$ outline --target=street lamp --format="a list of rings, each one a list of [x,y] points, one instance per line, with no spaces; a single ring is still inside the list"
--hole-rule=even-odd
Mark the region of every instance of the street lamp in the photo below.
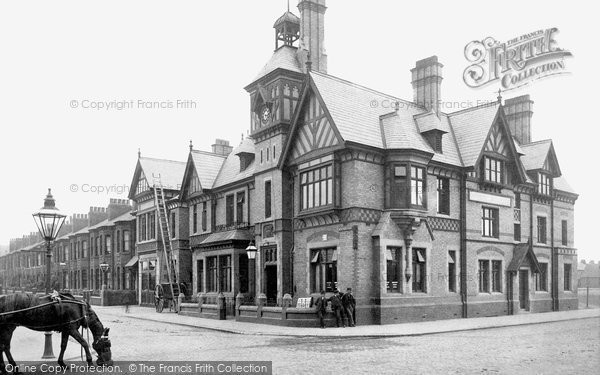
[[[44,206],[37,212],[32,215],[40,234],[46,243],[46,260],[45,291],[48,295],[51,291],[51,269],[52,247],[52,242],[56,239],[61,228],[67,215],[62,215],[55,205],[55,201],[51,193],[50,187],[48,193],[44,201]],[[45,332],[45,347],[42,359],[54,358],[52,347],[52,332]]]
[[[255,279],[255,260],[257,252],[257,248],[258,247],[254,246],[253,242],[250,242],[249,246],[246,249],[247,254],[249,261],[248,265],[249,269],[249,290],[251,295],[254,296],[255,291],[255,287],[254,283]]]
[[[103,273],[103,277],[102,290],[106,289],[106,285],[107,281],[106,274],[109,268],[109,265],[106,263],[101,263],[100,266],[100,268]]]

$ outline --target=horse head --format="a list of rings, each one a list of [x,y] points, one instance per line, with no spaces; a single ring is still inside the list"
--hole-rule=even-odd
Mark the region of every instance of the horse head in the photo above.
[[[105,328],[102,334],[99,338],[95,338],[92,345],[93,349],[97,352],[98,358],[96,362],[98,366],[106,365],[107,366],[112,366],[113,363],[112,358],[111,348],[111,344],[110,340],[108,336],[109,328]]]
[[[111,349],[111,343],[108,335],[110,329],[104,327],[93,310],[88,306],[88,311],[87,324],[92,333],[94,340],[91,347],[98,353],[97,365],[102,366],[100,365],[112,366],[113,363]]]

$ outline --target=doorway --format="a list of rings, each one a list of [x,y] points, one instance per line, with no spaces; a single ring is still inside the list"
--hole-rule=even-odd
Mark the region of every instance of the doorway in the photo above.
[[[520,309],[524,310],[528,310],[529,294],[529,279],[527,270],[519,270],[519,305]]]
[[[265,268],[266,285],[265,290],[266,288],[267,305],[276,305],[277,301],[277,265],[266,265]]]

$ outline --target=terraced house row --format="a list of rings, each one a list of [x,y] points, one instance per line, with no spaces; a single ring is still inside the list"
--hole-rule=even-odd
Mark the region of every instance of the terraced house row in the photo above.
[[[505,99],[492,97],[488,104],[451,113],[441,111],[442,65],[436,56],[417,61],[406,77],[412,77],[413,100],[403,100],[328,74],[324,43],[325,0],[300,0],[300,17],[286,11],[275,23],[275,49],[268,63],[245,88],[249,96],[249,135],[233,148],[227,141],[217,140],[210,151],[190,149],[186,161],[173,161],[139,156],[129,194],[134,206],[128,221],[115,221],[111,235],[91,226],[90,235],[122,237],[114,232],[127,229],[132,243],[128,253],[114,249],[110,253],[122,270],[109,277],[114,286],[137,288],[140,302],[150,302],[154,284],[166,281],[167,267],[162,250],[154,187],[161,186],[167,203],[171,250],[178,280],[187,284],[188,293],[203,304],[212,305],[220,294],[226,298],[227,312],[241,320],[258,320],[256,310],[238,307],[267,301],[275,324],[286,300],[317,296],[322,289],[329,293],[351,287],[357,300],[357,322],[376,324],[560,310],[577,308],[576,279],[577,252],[574,246],[574,206],[577,195],[564,178],[551,140],[531,140],[533,102],[528,95]],[[301,325],[315,316],[297,311],[295,316],[280,324]],[[97,268],[92,257],[88,285],[96,288]],[[259,249],[255,261],[248,258],[246,248],[252,244]],[[107,253],[98,252],[98,262]]]

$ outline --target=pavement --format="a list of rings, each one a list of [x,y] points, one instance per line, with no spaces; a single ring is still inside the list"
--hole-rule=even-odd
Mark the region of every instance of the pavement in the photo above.
[[[394,337],[417,336],[455,332],[548,323],[571,320],[600,318],[600,308],[553,312],[539,313],[526,313],[505,316],[472,318],[383,325],[367,325],[344,328],[312,328],[290,327],[254,323],[238,322],[232,319],[224,320],[218,320],[180,315],[170,312],[157,313],[153,307],[131,306],[129,313],[124,313],[124,306],[108,307],[93,306],[101,320],[105,317],[112,318],[125,315],[129,318],[147,321],[173,324],[183,326],[237,334],[300,337]]]

